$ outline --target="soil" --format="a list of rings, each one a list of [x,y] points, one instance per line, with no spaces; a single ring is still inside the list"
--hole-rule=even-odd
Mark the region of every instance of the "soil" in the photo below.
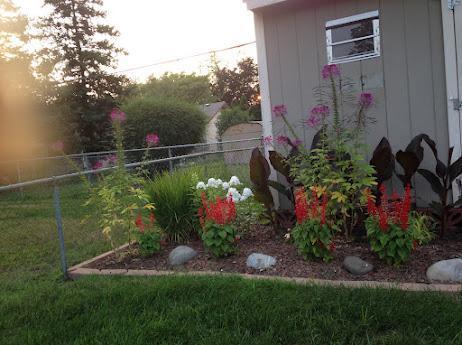
[[[417,247],[413,252],[408,263],[398,267],[388,265],[382,261],[371,251],[367,242],[363,241],[352,241],[348,242],[341,238],[336,239],[335,259],[327,264],[321,261],[307,261],[299,254],[291,243],[275,235],[269,227],[257,226],[238,241],[238,252],[231,256],[220,259],[213,258],[204,248],[200,240],[192,240],[185,244],[198,251],[198,256],[182,267],[175,269],[181,271],[217,271],[225,273],[243,273],[261,275],[353,281],[351,280],[398,282],[428,283],[425,273],[427,268],[436,261],[462,257],[462,230],[458,229],[452,231],[443,239],[438,239],[427,245]],[[165,244],[161,252],[151,257],[141,257],[125,255],[123,260],[117,260],[114,254],[110,255],[91,263],[84,267],[98,269],[135,269],[166,271],[172,271],[168,264],[168,256],[171,250],[175,248],[177,244]],[[344,258],[350,255],[357,256],[374,265],[374,270],[365,276],[355,276],[346,271],[342,266]],[[269,269],[260,271],[246,267],[247,256],[255,252],[273,256],[277,259],[276,265]]]

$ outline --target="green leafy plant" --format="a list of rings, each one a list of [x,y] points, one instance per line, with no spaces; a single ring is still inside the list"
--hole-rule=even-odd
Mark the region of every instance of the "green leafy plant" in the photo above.
[[[323,195],[321,204],[320,205],[317,191],[313,192],[311,201],[308,203],[306,194],[304,189],[299,189],[296,194],[296,213],[297,223],[289,234],[297,249],[306,259],[313,258],[318,258],[327,262],[333,259],[332,253],[335,248],[333,240],[333,234],[331,228],[326,220],[327,215],[326,213],[328,200],[326,194]]]
[[[152,181],[147,184],[146,189],[149,199],[155,206],[154,213],[158,225],[165,233],[168,240],[176,242],[183,242],[190,238],[198,230],[199,226],[193,186],[193,179],[194,169],[174,171],[172,175],[165,173],[156,176]]]
[[[449,199],[453,184],[456,179],[462,172],[462,156],[453,162],[452,161],[454,147],[450,147],[448,154],[448,158],[446,164],[439,160],[436,148],[433,152],[436,160],[437,161],[434,173],[426,169],[417,169],[418,173],[426,179],[430,185],[432,189],[437,195],[440,201],[431,203],[435,215],[440,222],[440,226],[439,233],[440,237],[444,236],[448,227],[448,220],[451,209],[460,204],[461,200],[454,202],[450,202]]]
[[[132,249],[132,243],[134,239],[133,232],[136,227],[135,221],[136,215],[145,210],[152,210],[154,207],[150,202],[147,195],[142,187],[144,180],[135,174],[130,174],[125,167],[125,162],[123,142],[123,130],[122,125],[125,120],[125,113],[115,108],[110,115],[112,123],[116,147],[116,156],[110,159],[116,166],[105,167],[106,161],[104,163],[100,161],[93,167],[101,172],[98,176],[98,181],[92,185],[82,174],[82,181],[89,191],[90,196],[84,206],[91,207],[93,213],[97,218],[103,233],[110,243],[113,249],[117,249],[113,234],[120,232],[123,236],[116,237],[123,237],[128,243],[130,253]],[[52,145],[52,149],[59,151],[63,151],[63,143],[59,141]],[[71,158],[67,161],[77,170],[81,170]],[[101,171],[107,168],[107,172]]]
[[[202,206],[199,210],[199,214],[202,227],[202,233],[201,237],[204,244],[215,257],[223,257],[234,253],[236,249],[236,242],[239,238],[233,223],[236,217],[236,211],[235,204],[231,198],[221,198],[217,197],[214,201],[208,201],[204,192],[202,198]]]
[[[407,261],[416,243],[417,230],[410,229],[410,225],[414,225],[414,221],[410,221],[410,211],[411,197],[409,184],[406,188],[405,195],[401,201],[396,195],[391,202],[386,193],[384,185],[381,185],[381,202],[378,207],[375,201],[369,194],[368,199],[368,217],[365,222],[366,232],[371,245],[371,249],[379,256],[379,258],[385,260],[388,264],[399,265]]]
[[[153,213],[151,211],[150,216],[150,221],[146,223],[143,220],[142,213],[138,214],[135,222],[138,229],[138,244],[139,252],[141,256],[151,256],[160,251],[161,249],[161,241],[163,236],[162,233],[155,228],[154,223],[155,218]]]
[[[434,230],[435,232],[435,220],[433,217],[413,211],[410,216],[410,223],[409,228],[415,241],[420,245],[424,245],[430,243],[435,237]]]
[[[361,207],[365,201],[364,191],[377,184],[374,167],[364,160],[367,149],[363,139],[366,126],[372,120],[366,115],[373,102],[373,96],[369,93],[363,93],[359,95],[359,100],[351,104],[351,96],[347,81],[343,80],[339,68],[335,65],[329,65],[324,67],[322,75],[327,84],[318,91],[323,100],[311,110],[310,116],[305,122],[310,128],[319,128],[318,132],[314,137],[311,149],[300,148],[299,153],[290,160],[292,174],[297,182],[305,186],[314,187],[321,193],[329,193],[329,208],[337,228],[342,228],[347,238],[351,237],[354,227],[358,224],[361,213]],[[353,106],[355,110],[351,115],[345,111]]]

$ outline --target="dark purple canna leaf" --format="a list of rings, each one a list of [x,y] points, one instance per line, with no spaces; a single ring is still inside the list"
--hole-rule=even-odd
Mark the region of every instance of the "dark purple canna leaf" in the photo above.
[[[270,151],[269,154],[269,159],[274,169],[285,177],[290,184],[292,180],[292,179],[290,175],[290,167],[285,158],[277,152],[275,151]]]
[[[393,174],[395,167],[395,158],[392,151],[391,146],[388,140],[384,136],[374,151],[370,164],[375,168],[377,181],[379,185],[391,178]]]
[[[446,191],[439,178],[439,177],[432,172],[426,169],[418,169],[418,173],[424,177],[429,183],[432,189],[440,198],[444,197]]]

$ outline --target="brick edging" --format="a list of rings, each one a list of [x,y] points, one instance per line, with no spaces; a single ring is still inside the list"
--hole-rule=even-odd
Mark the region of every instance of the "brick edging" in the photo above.
[[[129,269],[105,269],[101,270],[97,269],[85,268],[88,264],[112,254],[115,251],[110,251],[71,267],[68,271],[69,277],[75,279],[82,276],[95,275],[105,276],[109,275],[128,276],[182,276],[238,276],[246,279],[265,280],[289,282],[302,285],[310,285],[340,287],[355,288],[371,288],[396,289],[406,291],[427,291],[453,293],[462,292],[462,284],[439,284],[433,283],[429,284],[419,283],[402,283],[398,282],[394,283],[377,281],[353,281],[331,280],[326,280],[310,278],[272,276],[258,275],[236,273],[225,273],[213,271],[184,271],[180,272],[176,271],[137,270]],[[128,245],[123,245],[116,250],[123,249]]]

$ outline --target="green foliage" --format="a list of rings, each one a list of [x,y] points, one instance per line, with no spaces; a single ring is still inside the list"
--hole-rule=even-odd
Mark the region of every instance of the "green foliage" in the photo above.
[[[150,200],[155,206],[154,212],[157,223],[164,232],[169,240],[177,242],[183,242],[190,238],[190,236],[196,232],[199,226],[197,214],[197,206],[195,202],[192,179],[194,170],[186,170],[176,171],[171,175],[165,173],[155,177],[153,181],[147,184],[146,189]]]
[[[153,206],[148,200],[148,196],[140,186],[143,184],[143,180],[137,176],[128,172],[125,167],[124,152],[122,141],[123,135],[120,121],[114,121],[113,124],[117,150],[117,166],[114,171],[106,175],[102,175],[97,183],[93,185],[87,184],[90,191],[90,196],[85,205],[90,206],[97,216],[99,225],[105,235],[109,240],[113,249],[116,247],[113,238],[113,233],[120,231],[125,235],[129,245],[129,250],[133,239],[132,233],[136,226],[135,222],[137,214],[140,214],[144,209],[152,210]],[[83,182],[87,182],[84,177]]]
[[[376,184],[375,180],[373,167],[366,163],[362,154],[354,152],[353,148],[346,145],[346,143],[341,143],[333,155],[326,147],[319,148],[309,151],[302,150],[300,155],[296,156],[293,161],[293,173],[297,181],[305,186],[314,187],[321,193],[326,193],[330,196],[329,207],[331,213],[337,220],[337,225],[344,230],[346,237],[351,236],[352,229],[357,224],[361,206],[365,204],[365,191]]]
[[[138,237],[139,253],[143,256],[151,256],[161,250],[161,246],[162,234],[158,231],[147,231],[138,233]]]
[[[260,101],[259,97],[260,95],[258,79],[258,69],[252,58],[245,58],[238,62],[237,67],[232,69],[226,68],[220,68],[216,62],[212,67],[213,70],[211,86],[212,94],[218,99],[224,101],[230,106],[239,106],[248,110],[253,115],[252,120],[260,120],[261,116]]]
[[[431,242],[435,237],[434,230],[435,232],[435,222],[434,218],[427,215],[415,212],[411,213],[409,229],[412,233],[414,240],[420,245],[425,245]]]
[[[250,115],[248,110],[244,110],[239,106],[235,106],[230,108],[222,110],[219,116],[218,121],[216,125],[218,130],[218,135],[221,137],[226,130],[227,129],[237,124],[246,123],[250,121]]]
[[[163,146],[196,143],[201,142],[205,131],[206,121],[205,116],[196,106],[176,101],[168,100],[160,100],[154,97],[147,96],[145,97],[137,97],[126,100],[122,107],[127,114],[126,133],[126,142],[128,147],[143,147],[146,134],[151,133],[157,133]]]
[[[138,86],[137,92],[145,97],[154,97],[160,99],[169,99],[197,105],[214,102],[216,99],[212,94],[210,88],[210,83],[207,75],[201,76],[194,73],[190,74],[180,73],[169,73],[167,72],[158,78],[151,76],[146,83]]]
[[[307,259],[321,259],[326,262],[331,261],[333,258],[332,254],[333,246],[333,234],[328,224],[322,224],[319,220],[309,219],[296,225],[291,232],[291,238],[299,252],[301,254]]]
[[[94,151],[111,147],[111,138],[107,136],[110,128],[110,124],[107,115],[111,109],[116,106],[118,98],[123,93],[128,80],[122,76],[107,73],[108,70],[114,69],[117,65],[117,57],[125,51],[115,46],[114,39],[120,34],[111,26],[104,24],[105,14],[101,0],[45,0],[43,4],[50,8],[51,12],[45,17],[40,18],[37,28],[37,36],[41,41],[41,48],[37,53],[37,73],[42,81],[49,81],[52,89],[44,103],[52,106],[48,109],[59,116],[61,124],[65,129],[64,133],[67,138],[73,138],[72,147],[76,150]],[[63,86],[62,80],[67,81]]]
[[[368,238],[370,242],[372,251],[378,255],[380,259],[384,260],[391,265],[399,265],[404,263],[408,260],[411,253],[414,248],[414,230],[410,227],[406,230],[402,229],[399,224],[389,223],[388,230],[384,231],[380,228],[379,221],[373,217],[368,217],[365,222]],[[409,224],[413,224],[412,219]]]
[[[237,233],[234,226],[230,224],[226,224],[222,225],[211,222],[205,222],[201,237],[204,244],[207,249],[216,257],[221,257],[228,256],[236,251],[235,241],[236,242]]]

